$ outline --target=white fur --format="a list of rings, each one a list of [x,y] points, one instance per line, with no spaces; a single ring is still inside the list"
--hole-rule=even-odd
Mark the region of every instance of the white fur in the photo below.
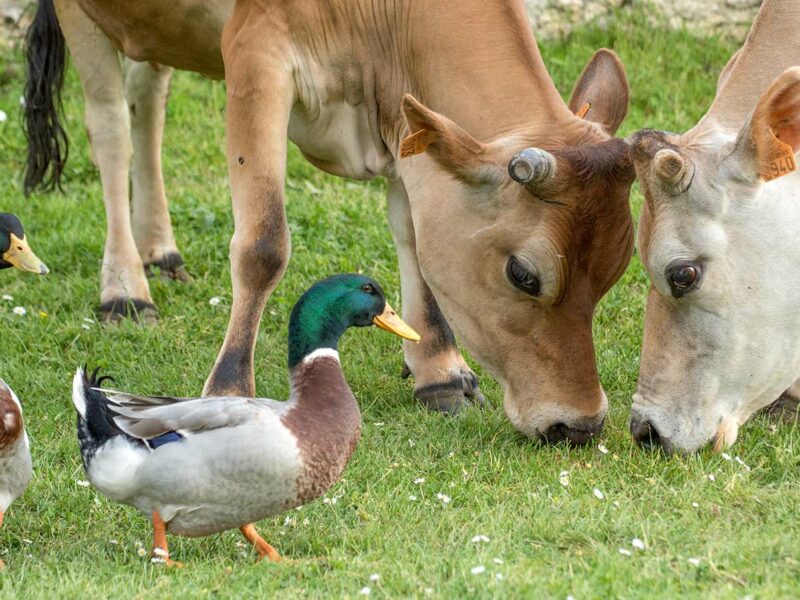
[[[738,425],[759,409],[771,403],[800,376],[800,310],[800,247],[796,233],[800,228],[800,174],[795,173],[767,183],[757,182],[752,171],[752,147],[746,133],[744,145],[735,149],[732,136],[715,149],[706,147],[686,153],[697,164],[697,173],[687,194],[658,203],[646,266],[663,308],[658,337],[646,334],[638,389],[632,407],[639,418],[650,422],[662,437],[668,438],[677,450],[695,451],[723,431],[728,445],[735,439]],[[698,289],[679,299],[673,299],[664,274],[667,266],[677,260],[692,260],[702,258],[702,279]]]

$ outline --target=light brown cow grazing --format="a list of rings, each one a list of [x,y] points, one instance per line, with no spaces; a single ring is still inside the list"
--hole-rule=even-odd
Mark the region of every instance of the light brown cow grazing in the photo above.
[[[796,309],[800,291],[800,175],[794,172],[795,154],[800,148],[800,69],[791,67],[800,63],[800,4],[795,0],[765,0],[742,49],[731,59],[719,79],[717,94],[707,114],[695,127],[682,135],[643,130],[634,137],[634,161],[646,200],[640,225],[639,248],[652,282],[647,304],[640,373],[629,426],[638,443],[691,453],[713,440],[718,450],[734,442],[740,425],[789,387],[787,394],[796,398],[800,386],[792,383],[800,376],[800,312]]]
[[[228,92],[227,135],[235,230],[231,245],[233,305],[226,339],[204,390],[209,395],[253,395],[253,349],[261,313],[288,263],[290,244],[283,199],[287,135],[313,164],[333,174],[365,179],[380,175],[389,178],[388,210],[401,268],[404,318],[422,334],[423,343],[405,345],[406,362],[416,379],[415,395],[431,407],[452,412],[480,395],[475,377],[458,352],[450,326],[479,361],[504,384],[506,415],[523,434],[555,441],[585,442],[602,427],[607,405],[595,364],[590,322],[597,302],[623,272],[632,251],[632,226],[627,194],[634,175],[625,142],[610,138],[626,114],[629,90],[622,65],[611,51],[599,51],[581,75],[569,106],[563,103],[542,62],[520,0],[365,1],[239,1],[223,30],[221,47],[216,41],[222,21],[197,0],[144,0],[137,2],[56,0],[59,18],[87,93],[87,122],[102,174],[115,172],[102,161],[126,161],[129,147],[111,134],[126,123],[125,102],[119,95],[104,101],[103,74],[116,72],[114,47],[135,59],[197,70],[216,77],[224,72]],[[126,197],[120,192],[119,222],[125,223]]]

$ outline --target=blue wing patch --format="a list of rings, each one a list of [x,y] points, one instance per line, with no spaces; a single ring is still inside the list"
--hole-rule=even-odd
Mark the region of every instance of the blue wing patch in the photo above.
[[[147,445],[154,450],[163,445],[174,442],[178,442],[184,439],[184,436],[180,433],[176,431],[171,431],[150,439],[146,440]]]

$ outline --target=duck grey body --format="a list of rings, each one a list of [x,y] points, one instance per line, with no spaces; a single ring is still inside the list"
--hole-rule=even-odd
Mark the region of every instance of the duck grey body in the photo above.
[[[147,515],[158,512],[170,532],[188,536],[202,536],[242,526],[298,506],[323,494],[340,476],[360,436],[360,412],[344,378],[336,351],[324,348],[309,355],[292,370],[292,394],[289,401],[224,397],[183,400],[139,397],[110,391],[106,392],[121,433],[98,448],[88,460],[87,473],[94,486],[110,498],[134,506]],[[80,369],[75,378],[76,405],[87,405],[86,395],[104,393],[83,383],[84,373]],[[140,439],[157,437],[172,431],[178,431],[183,438],[152,448]]]

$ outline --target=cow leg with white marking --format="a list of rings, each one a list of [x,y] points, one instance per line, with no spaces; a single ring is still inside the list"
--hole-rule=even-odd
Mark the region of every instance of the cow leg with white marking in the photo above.
[[[156,314],[141,260],[131,231],[129,197],[129,166],[131,158],[131,143],[128,110],[123,91],[123,76],[117,49],[86,15],[75,2],[57,2],[55,5],[62,30],[83,86],[85,101],[85,120],[93,158],[100,171],[107,222],[105,247],[101,270],[101,312],[106,319],[114,320],[130,314],[143,320],[152,320]]]
[[[430,289],[421,274],[417,260],[415,234],[407,195],[403,182],[398,179],[390,182],[387,199],[389,221],[398,255],[401,279],[403,317],[421,336],[421,343],[403,342],[406,365],[415,378],[415,397],[429,408],[453,414],[471,401],[483,404],[484,399],[478,387],[478,380],[457,349],[455,338]]]
[[[133,236],[145,269],[150,273],[152,267],[157,267],[162,277],[182,281],[191,281],[185,267],[174,238],[164,186],[161,161],[161,148],[170,81],[173,68],[125,59],[125,94],[130,114],[133,155],[131,174],[132,204],[132,224]]]
[[[260,46],[264,37],[261,32],[269,30],[270,24],[261,21],[268,18],[261,14],[250,20],[246,8],[236,11],[226,25],[222,38],[227,90],[227,151],[234,221],[234,233],[230,246],[233,304],[225,340],[203,392],[207,396],[255,396],[253,355],[260,318],[269,297],[283,276],[290,256],[290,236],[284,203],[288,121],[294,97],[291,69],[284,58],[292,53],[278,41],[271,41],[268,47]]]

